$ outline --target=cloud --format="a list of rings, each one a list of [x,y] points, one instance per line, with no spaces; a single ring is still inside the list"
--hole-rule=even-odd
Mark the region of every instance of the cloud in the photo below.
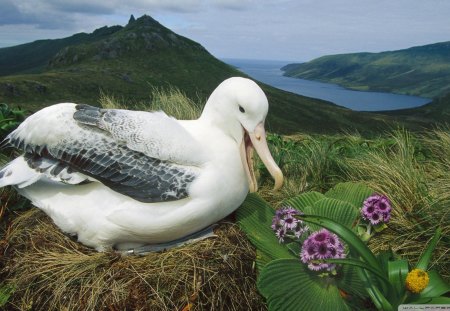
[[[125,1],[117,0],[92,2],[92,0],[8,0],[0,0],[0,26],[11,25],[33,25],[38,28],[47,29],[54,29],[58,28],[73,29],[82,24],[84,19],[96,15],[103,16],[116,15],[120,15],[124,12],[134,13],[141,12],[142,14],[147,13],[167,12],[186,13],[199,11],[204,4],[204,1],[198,0],[131,0]]]
[[[247,10],[250,9],[255,2],[254,0],[212,0],[210,2],[212,6],[218,9],[223,9],[235,11]],[[261,4],[262,0],[261,2],[258,4]]]

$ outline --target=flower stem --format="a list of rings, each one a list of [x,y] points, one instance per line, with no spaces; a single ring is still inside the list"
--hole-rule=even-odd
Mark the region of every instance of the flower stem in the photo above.
[[[371,235],[372,225],[370,222],[367,227],[367,234],[370,236]]]

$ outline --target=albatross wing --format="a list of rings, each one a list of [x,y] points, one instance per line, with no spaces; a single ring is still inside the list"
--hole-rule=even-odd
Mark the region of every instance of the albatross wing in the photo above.
[[[71,183],[90,181],[98,181],[115,191],[142,202],[160,202],[178,200],[188,196],[188,186],[198,176],[203,157],[199,144],[177,121],[161,112],[152,113],[98,108],[86,105],[60,104],[45,108],[31,116],[6,138],[10,145],[24,150],[25,154],[21,160],[14,161],[0,172],[3,185],[9,184],[28,185],[42,178],[56,179],[62,182]],[[28,168],[19,170],[18,165],[28,164]]]

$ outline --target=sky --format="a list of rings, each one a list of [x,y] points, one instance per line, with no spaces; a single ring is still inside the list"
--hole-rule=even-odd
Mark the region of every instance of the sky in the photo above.
[[[306,61],[325,55],[358,52],[376,52],[399,49],[439,42],[450,41],[450,0],[281,0],[277,1],[261,0],[121,0],[98,1],[87,0],[0,0],[0,47],[7,47],[42,39],[50,39],[66,37],[79,32],[89,33],[102,26],[126,25],[131,14],[137,18],[144,14],[150,15],[162,24],[177,33],[200,43],[211,53],[218,58],[235,58],[290,61]]]

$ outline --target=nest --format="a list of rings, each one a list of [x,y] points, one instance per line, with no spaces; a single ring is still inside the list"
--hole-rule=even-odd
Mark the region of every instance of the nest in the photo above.
[[[181,310],[185,311],[200,310],[265,310],[264,304],[256,289],[256,278],[254,266],[255,251],[235,224],[223,221],[215,230],[217,237],[203,240],[193,244],[158,253],[153,253],[143,256],[124,256],[114,252],[99,253],[85,247],[60,231],[44,213],[37,209],[31,209],[17,217],[7,231],[5,236],[6,244],[1,261],[1,277],[15,289],[6,306],[8,310]]]

